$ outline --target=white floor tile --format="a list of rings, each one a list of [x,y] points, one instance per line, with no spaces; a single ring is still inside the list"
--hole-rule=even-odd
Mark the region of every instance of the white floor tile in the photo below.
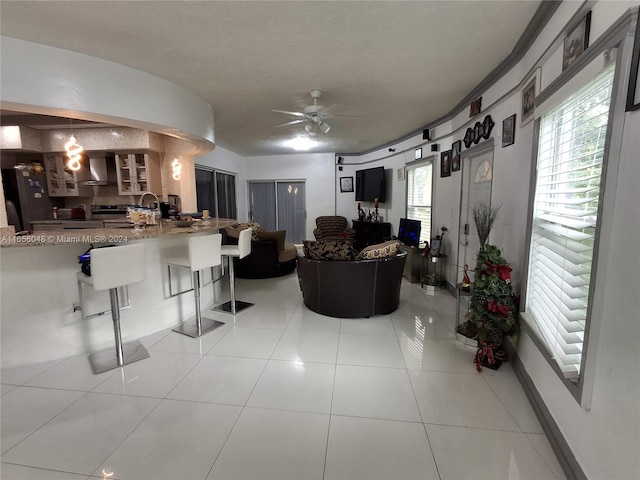
[[[507,410],[511,415],[519,426],[521,431],[527,433],[544,433],[531,405],[528,400],[518,380],[512,376],[501,377],[497,375],[483,375],[486,381],[499,398]]]
[[[335,333],[310,332],[306,331],[290,330],[286,330],[283,334],[271,357],[272,359],[322,363],[336,363],[339,334]]]
[[[470,480],[529,479],[533,480],[554,479],[554,475],[537,451],[532,447],[525,434],[521,433],[482,429],[453,427],[441,425],[426,425],[427,432],[439,471],[442,480]]]
[[[1,441],[2,455],[83,396],[83,392],[50,389],[31,387],[18,387],[2,397],[1,420]]]
[[[527,433],[526,436],[553,472],[558,480],[566,480],[566,476],[545,434],[531,434]]]
[[[0,477],[4,480],[87,480],[87,475],[79,475],[66,472],[55,471],[17,465],[2,463],[0,466]]]
[[[476,368],[473,362],[474,358],[474,353],[466,349],[461,343],[454,340],[442,340],[426,339],[422,340],[418,337],[413,338],[407,337],[399,337],[401,351],[407,368],[411,370],[425,370],[445,372],[476,373]]]
[[[340,334],[338,350],[338,364],[400,368],[405,366],[401,351],[396,337],[367,335]]]
[[[284,330],[287,326],[293,315],[295,308],[287,310],[280,306],[266,307],[257,305],[247,310],[244,316],[235,324],[239,327],[247,328],[270,329],[277,329]]]
[[[193,354],[158,352],[152,352],[150,357],[123,367],[93,390],[97,392],[164,398],[185,376],[201,359],[201,355]]]
[[[346,319],[341,319],[341,326],[340,333],[373,335],[395,336],[395,331],[389,315],[382,315],[368,318]]]
[[[317,413],[330,413],[334,378],[335,374],[335,366],[327,364],[270,360],[247,403],[247,406]]]
[[[169,398],[194,401],[235,405],[245,405],[259,378],[267,362],[263,359],[257,359],[206,355],[168,395]]]
[[[339,333],[340,331],[341,322],[339,318],[324,316],[311,311],[306,306],[302,305],[296,311],[293,316],[287,327],[288,330],[295,330],[319,332],[332,333]]]
[[[29,380],[39,375],[67,359],[58,359],[51,361],[15,367],[2,368],[0,371],[0,381],[4,384],[22,385]]]
[[[1,459],[6,462],[89,475],[94,472],[107,455],[113,451],[160,402],[156,399],[129,396],[89,393],[8,452]]]
[[[160,351],[178,353],[207,354],[224,336],[233,326],[233,322],[229,322],[198,338],[192,338],[186,335],[176,332],[171,331],[169,334],[149,348],[149,352],[153,355],[153,352]]]
[[[325,473],[326,480],[419,479],[428,479],[439,480],[438,474],[423,424],[363,418],[344,417],[333,415],[331,419]]]
[[[243,479],[278,480],[307,480],[322,479],[327,441],[329,421],[329,415],[248,408],[245,408],[217,460],[207,480],[239,480]]]
[[[338,365],[336,369],[336,375],[331,414],[385,419],[421,422],[421,418],[411,383],[405,369],[400,369]]]
[[[392,322],[397,336],[414,340],[433,339],[454,339],[453,335],[439,317],[434,313],[425,315],[392,315]]]
[[[17,386],[15,385],[9,385],[1,384],[0,387],[0,396],[2,396],[17,388]],[[337,340],[336,343],[337,345]]]
[[[421,371],[409,371],[409,376],[413,385],[423,421],[427,423],[506,430],[518,432],[519,428],[497,397],[482,377],[476,373],[468,374],[463,374]]]
[[[116,372],[118,369],[112,370],[96,375],[92,371],[88,355],[78,355],[64,360],[48,370],[26,382],[25,385],[42,387],[84,391],[86,392],[91,391]]]
[[[205,479],[241,411],[241,407],[169,400],[164,400],[133,432],[101,466],[96,470],[95,475],[99,475],[102,470],[112,471],[117,479],[144,480]]]
[[[216,355],[269,359],[282,334],[282,330],[276,330],[235,327],[229,330],[227,334],[209,351],[209,354]]]

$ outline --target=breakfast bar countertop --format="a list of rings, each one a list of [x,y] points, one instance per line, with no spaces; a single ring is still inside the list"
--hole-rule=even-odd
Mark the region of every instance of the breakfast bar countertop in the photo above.
[[[237,220],[222,218],[211,218],[206,225],[202,220],[189,227],[180,227],[173,225],[171,221],[163,220],[162,225],[150,225],[136,232],[133,228],[99,228],[55,230],[40,231],[25,235],[1,235],[0,240],[0,247],[4,248],[11,247],[23,247],[52,246],[87,243],[125,243],[131,240],[136,240],[207,232],[216,233],[222,228],[237,223]]]

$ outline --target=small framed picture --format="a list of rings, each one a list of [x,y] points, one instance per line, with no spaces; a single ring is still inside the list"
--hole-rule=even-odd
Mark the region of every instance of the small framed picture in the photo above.
[[[581,19],[580,23],[573,28],[564,40],[563,55],[563,62],[562,69],[563,71],[581,55],[588,46],[590,29],[591,11],[590,11]]]
[[[513,145],[515,140],[515,130],[516,114],[514,114],[503,120],[502,131],[502,147]]]
[[[536,73],[527,83],[522,92],[521,117],[521,126],[528,124],[534,117],[535,100],[537,93],[537,85],[538,81]]]
[[[449,177],[451,174],[451,159],[452,151],[448,150],[441,153],[441,177]]]
[[[414,154],[414,159],[416,159],[417,160],[422,158],[422,148],[416,148]]]
[[[452,144],[451,172],[460,171],[461,153],[462,143],[460,139]]]
[[[340,189],[341,193],[348,192],[352,192],[354,191],[353,186],[353,177],[340,177]]]
[[[402,167],[397,168],[396,172],[397,176],[397,180],[401,181],[405,180],[406,176],[406,167],[404,166]]]
[[[469,118],[473,117],[481,113],[481,107],[482,97],[479,97],[479,98],[472,102],[470,106],[470,113]]]

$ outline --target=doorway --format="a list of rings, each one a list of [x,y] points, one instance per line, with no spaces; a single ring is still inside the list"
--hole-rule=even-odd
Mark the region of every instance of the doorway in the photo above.
[[[195,171],[197,206],[197,211],[209,210],[217,218],[237,219],[237,210],[235,180],[235,175],[196,165]]]
[[[256,181],[248,183],[249,207],[249,219],[259,223],[267,231],[286,230],[286,242],[300,244],[306,236],[306,190],[304,181]]]

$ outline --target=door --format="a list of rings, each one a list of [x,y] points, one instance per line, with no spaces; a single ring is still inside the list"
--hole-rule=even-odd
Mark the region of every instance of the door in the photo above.
[[[267,181],[265,182],[249,182],[249,217],[251,221],[256,221],[266,230],[286,230],[286,243],[301,243],[306,236],[306,190],[304,181]]]
[[[477,254],[481,248],[473,215],[473,207],[479,203],[491,204],[491,199],[493,168],[493,149],[476,155],[472,153],[462,158],[462,178],[460,218],[459,243],[457,266],[457,282],[462,278],[465,264],[469,266],[469,278],[473,281],[473,271],[475,267]]]
[[[206,167],[196,166],[195,171],[197,206],[197,211],[209,210],[215,218],[220,218],[237,219],[237,208],[235,182],[235,175],[220,172]]]

